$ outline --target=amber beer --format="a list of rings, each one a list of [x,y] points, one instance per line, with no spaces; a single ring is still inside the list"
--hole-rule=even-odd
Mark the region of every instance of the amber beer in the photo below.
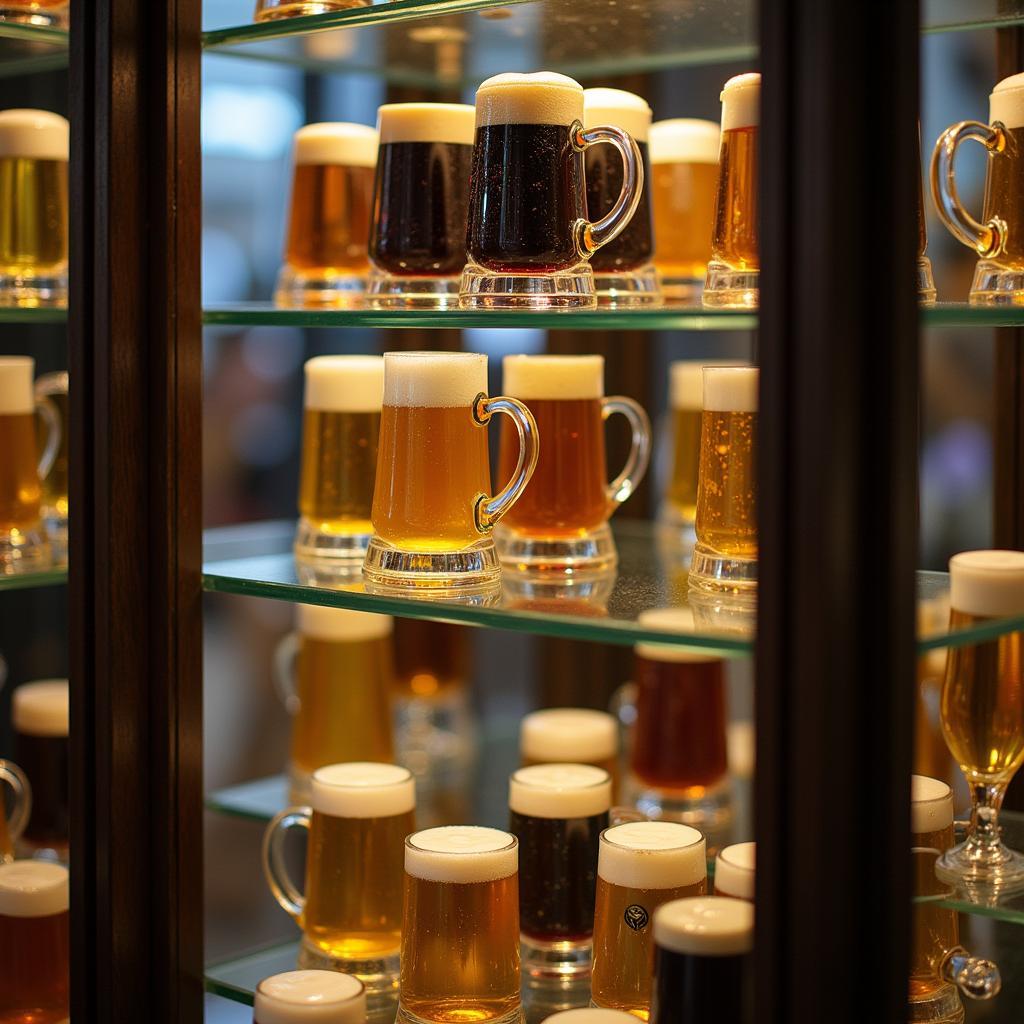
[[[602,833],[599,857],[594,934],[592,998],[596,1005],[630,1012],[644,1020],[648,1020],[651,994],[652,933],[651,919],[658,907],[670,901],[706,893],[706,844],[701,832],[686,825],[664,821],[643,821],[614,826]]]
[[[395,622],[395,697],[430,699],[463,689],[470,677],[471,667],[470,634],[463,626],[417,619],[401,619]]]
[[[66,25],[69,14],[69,0],[3,0],[0,4],[0,20],[17,23],[60,27]]]
[[[55,527],[67,529],[69,477],[69,433],[67,428],[69,421],[68,374],[62,371],[42,375],[35,383],[35,393],[37,400],[44,399],[52,404],[62,428],[59,446],[52,467],[42,483],[43,517],[52,521]],[[48,426],[43,420],[37,419],[37,443],[41,451],[48,443]]]
[[[65,1024],[69,1016],[69,894],[68,871],[63,865],[37,860],[22,860],[0,865],[0,1020],[14,1024]]]
[[[619,728],[617,720],[607,712],[584,708],[550,708],[532,712],[523,718],[520,727],[520,753],[523,766],[566,761],[593,765],[606,770],[613,779],[613,789],[618,780]]]
[[[496,829],[473,826],[449,826],[430,829],[407,837],[405,844],[405,889],[403,915],[399,1020],[432,1024],[462,1024],[468,1022],[512,1024],[520,1015],[520,976],[518,890],[518,843],[514,836]]]
[[[0,540],[15,531],[23,534],[38,530],[40,526],[42,487],[39,473],[34,400],[32,383],[34,363],[28,356],[0,357],[0,452],[4,453],[0,461]]]
[[[753,902],[755,895],[756,846],[753,841],[730,845],[720,850],[716,856],[714,883],[715,894]]]
[[[370,4],[370,0],[257,0],[255,9],[254,20],[258,22],[328,13]]]
[[[758,152],[760,75],[755,73],[737,76],[726,83],[722,93],[722,126],[719,161],[719,178],[712,235],[712,258],[737,269],[759,269],[758,234]]]
[[[254,999],[253,1024],[366,1024],[367,998],[363,983],[357,977],[333,971],[313,970],[301,970],[278,974],[262,980],[256,988]]]

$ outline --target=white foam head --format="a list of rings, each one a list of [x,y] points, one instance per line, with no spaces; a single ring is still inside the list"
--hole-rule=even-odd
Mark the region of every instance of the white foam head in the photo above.
[[[716,893],[753,901],[755,892],[756,842],[745,842],[726,847],[719,851],[716,859],[714,884]]]
[[[407,768],[392,764],[373,762],[350,762],[318,768],[312,775],[310,805],[314,811],[336,818],[380,818],[406,814],[415,809],[415,784],[413,775]]]
[[[604,393],[604,361],[601,355],[562,356],[552,355],[509,355],[504,357],[502,392],[508,396],[523,400],[561,400],[600,399]]]
[[[724,86],[720,97],[722,104],[722,131],[759,126],[760,93],[761,77],[759,73],[747,73],[731,78]]]
[[[383,104],[378,110],[378,129],[381,145],[393,143],[410,142],[441,143],[472,146],[475,138],[475,107],[467,104],[425,103]]]
[[[0,865],[0,916],[27,918],[51,916],[65,912],[69,907],[69,882],[68,869],[62,865],[40,860],[19,860]]]
[[[377,159],[378,137],[375,129],[366,125],[342,122],[328,122],[305,125],[296,132],[294,138],[294,161],[296,165],[336,165],[375,168]]]
[[[311,639],[333,642],[357,642],[386,638],[393,633],[393,620],[391,616],[353,610],[311,605],[298,605],[296,613],[296,628],[302,635]]]
[[[637,1018],[631,1014],[625,1011],[594,1007],[586,1007],[561,1011],[545,1018],[544,1024],[635,1024]]]
[[[44,737],[65,737],[69,735],[69,684],[67,679],[52,679],[25,683],[15,689],[12,696],[12,723],[15,730],[21,734]]]
[[[582,122],[584,114],[584,90],[576,81],[564,75],[550,72],[540,72],[533,74],[507,73],[491,77],[480,85],[476,94],[476,123],[478,127],[496,124],[518,124],[569,125],[578,120]]]
[[[0,356],[0,415],[20,415],[34,413],[34,395],[33,390],[34,360],[27,356]]]
[[[69,161],[69,123],[67,119],[51,111],[19,108],[0,111],[0,158],[11,157],[42,160]]]
[[[333,412],[380,412],[383,401],[384,361],[380,356],[332,355],[315,357],[305,362],[305,408]]]
[[[1024,614],[1024,552],[1008,550],[979,550],[956,554],[949,560],[951,610],[979,616],[1010,616]]]
[[[520,768],[511,775],[509,783],[509,807],[512,812],[531,817],[561,819],[590,817],[608,812],[611,806],[611,778],[605,770],[591,765],[572,763],[548,763]]]
[[[652,163],[694,163],[715,164],[719,163],[721,130],[720,125],[714,122],[698,119],[678,118],[653,123],[650,130],[649,155]]]
[[[708,897],[694,897],[671,901],[656,909],[654,916],[654,939],[658,947],[677,954],[704,956],[734,956],[748,953],[753,949],[754,935],[754,905],[746,900],[712,896]]]
[[[648,142],[652,118],[651,108],[641,96],[624,90],[609,88],[591,88],[584,91],[584,126],[588,129],[600,126],[610,126],[617,127],[631,135],[637,143]]]
[[[353,976],[334,971],[314,970],[298,970],[269,977],[260,982],[255,993],[253,1017],[260,1024],[364,1024],[366,1017],[366,995],[363,983]]]
[[[385,352],[384,404],[393,407],[470,407],[478,395],[487,392],[487,356],[475,353],[429,352]]]
[[[911,832],[915,834],[934,832],[949,827],[954,821],[954,808],[951,787],[944,782],[923,775],[911,775]]]
[[[405,870],[411,876],[430,881],[468,884],[497,880],[516,874],[518,867],[518,842],[513,835],[497,829],[478,826],[459,825],[433,828],[418,832],[407,838],[405,848]]]
[[[635,653],[639,656],[652,661],[675,663],[706,663],[722,660],[725,655],[720,651],[712,649],[688,648],[676,645],[641,642],[634,646]],[[637,627],[644,629],[656,630],[679,635],[695,634],[695,624],[692,610],[686,607],[652,609],[642,612],[637,619]]]
[[[703,410],[703,369],[708,366],[746,366],[750,364],[742,360],[716,360],[712,362],[706,360],[674,360],[670,365],[670,407],[675,410]]]
[[[755,367],[734,367],[717,365],[704,367],[704,407],[705,411],[758,412],[758,398],[759,370]]]
[[[1024,73],[1019,73],[1002,80],[994,88],[990,96],[990,123],[1001,122],[1008,130],[1024,126]]]
[[[520,754],[526,760],[537,762],[595,762],[604,761],[617,756],[619,743],[617,721],[612,715],[602,711],[579,708],[555,708],[532,712],[523,718],[520,729]]]
[[[628,888],[643,889],[668,889],[696,884],[706,878],[706,843],[703,835],[696,829],[676,822],[662,821],[639,821],[613,826],[602,833],[599,853],[598,874],[608,883]]]

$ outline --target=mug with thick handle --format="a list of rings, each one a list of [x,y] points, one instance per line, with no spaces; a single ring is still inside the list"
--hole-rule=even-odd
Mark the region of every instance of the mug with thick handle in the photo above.
[[[29,821],[31,810],[31,788],[27,778],[20,768],[11,761],[0,759],[0,783],[6,783],[14,794],[9,818],[5,809],[5,802],[0,797],[0,864],[14,860],[15,847]]]
[[[623,129],[603,124],[584,129],[584,91],[577,82],[561,74],[501,74],[483,82],[476,94],[476,134],[472,164],[467,237],[467,261],[459,293],[462,308],[590,308],[598,303],[590,259],[599,248],[619,236],[635,214],[641,198],[644,179],[643,160],[635,140]],[[609,143],[619,151],[623,166],[621,187],[612,206],[595,222],[588,221],[584,152],[598,143]]]
[[[1024,138],[1024,74],[1018,74],[998,82],[990,96],[989,124],[973,121],[959,122],[943,132],[936,143],[931,162],[931,186],[934,203],[940,218],[956,239],[980,255],[968,299],[973,305],[1024,305]],[[989,154],[982,222],[978,222],[961,204],[956,185],[954,161],[959,145],[966,140],[980,142]]]

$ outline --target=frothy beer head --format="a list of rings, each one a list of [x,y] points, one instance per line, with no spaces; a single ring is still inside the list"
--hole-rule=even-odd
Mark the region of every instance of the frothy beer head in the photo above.
[[[357,1024],[364,1024],[366,1017],[366,997],[363,983],[353,976],[333,971],[311,970],[300,970],[280,974],[264,979],[257,987],[254,1002],[254,1020],[261,1024]]]
[[[415,783],[411,771],[397,765],[374,762],[350,762],[323,767],[313,772],[310,804],[313,810],[327,816],[341,818],[383,818],[407,813],[415,809]]]
[[[380,412],[383,400],[384,360],[377,356],[334,355],[314,357],[305,363],[305,408],[329,412]]]
[[[717,123],[698,119],[679,118],[656,122],[650,127],[649,154],[652,164],[663,163],[692,163],[717,164],[719,160],[721,128]]]
[[[1024,126],[1024,73],[1018,73],[999,82],[990,95],[990,123],[1001,122],[1008,130]]]
[[[50,111],[30,109],[9,109],[0,112],[0,158],[8,157],[40,160],[69,161],[69,122],[63,117]]]
[[[521,768],[511,775],[509,787],[509,808],[515,813],[529,817],[560,819],[585,818],[606,813],[611,807],[611,778],[603,769],[591,765],[570,763],[550,763]]]
[[[296,165],[335,165],[365,167],[376,167],[378,139],[376,130],[366,125],[341,122],[328,122],[307,125],[299,129],[294,135],[294,161]]]
[[[311,639],[330,642],[358,642],[384,638],[391,635],[394,629],[392,616],[312,605],[298,605],[296,613],[296,627],[302,635]]]
[[[953,823],[954,815],[952,791],[946,783],[936,779],[919,775],[911,775],[911,832],[917,834],[935,832],[949,827]]]
[[[436,103],[383,104],[378,110],[378,131],[381,145],[407,142],[440,143],[472,146],[475,138],[475,109],[472,105]]]
[[[698,830],[679,823],[664,821],[627,822],[610,828],[602,832],[597,874],[608,883],[630,889],[669,889],[697,884],[706,877],[706,845],[704,837]]]
[[[598,355],[564,356],[536,355],[508,355],[503,359],[503,392],[507,395],[524,401],[535,400],[565,400],[598,399],[603,397],[604,359]]]
[[[672,953],[701,956],[732,956],[746,954],[752,950],[754,937],[754,908],[750,902],[726,897],[713,896],[709,897],[693,897],[670,901],[657,909],[654,915],[654,936],[656,945]]]
[[[25,735],[48,737],[66,737],[69,733],[69,685],[67,680],[42,680],[24,684],[15,689],[12,698],[12,723],[16,732]]]
[[[720,360],[710,363],[706,360],[677,360],[670,363],[670,407],[674,410],[703,410],[704,370],[707,366],[744,366],[749,365],[741,360]]]
[[[0,357],[0,415],[21,415],[34,413],[33,381],[34,369],[34,362],[31,357],[23,356]]]
[[[393,407],[445,408],[472,406],[476,398],[487,391],[487,357],[481,354],[469,353],[397,352],[384,354],[385,369],[384,404]]]
[[[705,411],[728,412],[758,412],[758,396],[759,370],[754,367],[709,366],[704,368],[704,380],[703,407]]]
[[[756,842],[745,842],[723,848],[717,855],[715,869],[715,889],[731,896],[747,900],[754,900],[755,888]]]
[[[584,114],[584,91],[576,80],[550,71],[531,74],[505,73],[488,79],[479,86],[476,95],[476,127],[506,124],[562,125],[569,126],[575,121],[582,121]]]
[[[415,833],[406,840],[405,855],[405,869],[408,875],[428,881],[464,884],[493,881],[513,875],[518,871],[518,842],[514,836],[498,829],[475,826],[443,826]]]
[[[637,143],[646,143],[649,139],[652,117],[652,110],[642,96],[626,91],[610,88],[592,88],[584,91],[584,125],[586,129],[607,125],[617,127],[631,135]]]
[[[637,1018],[631,1014],[625,1011],[594,1007],[585,1007],[558,1012],[545,1018],[544,1024],[635,1024]]]
[[[726,131],[759,126],[760,91],[761,77],[759,73],[746,73],[732,78],[726,82],[720,97],[722,104],[722,132]]]
[[[686,648],[678,645],[660,644],[653,642],[644,642],[636,644],[634,650],[637,655],[651,661],[671,663],[704,663],[723,660],[723,653],[714,649],[705,650]],[[676,634],[694,634],[695,628],[693,612],[688,607],[651,609],[643,612],[638,616],[637,625],[641,628]]]
[[[613,716],[605,712],[590,709],[556,708],[534,712],[524,717],[520,730],[520,751],[523,759],[539,762],[571,761],[580,762],[604,761],[618,754],[618,724]]]
[[[956,554],[950,560],[950,602],[952,610],[976,616],[993,617],[1024,614],[1024,552],[1008,550],[979,550]]]
[[[21,860],[0,865],[0,916],[24,918],[32,918],[53,916],[67,911],[69,907],[69,889],[68,870],[64,866],[40,860]]]

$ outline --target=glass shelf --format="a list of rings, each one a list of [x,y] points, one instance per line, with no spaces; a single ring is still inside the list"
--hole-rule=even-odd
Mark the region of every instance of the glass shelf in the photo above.
[[[0,575],[0,593],[10,591],[59,585],[67,582],[67,568],[56,568],[42,572],[6,575]]]
[[[67,67],[69,62],[68,45],[68,34],[65,30],[40,26],[31,26],[4,22],[0,22],[0,78],[50,71]]]
[[[404,617],[454,622],[541,635],[627,645],[643,641],[656,641],[695,648],[712,648],[736,654],[753,652],[756,609],[753,601],[690,593],[682,554],[653,524],[621,519],[614,529],[619,555],[618,573],[599,580],[565,583],[524,581],[506,572],[501,591],[485,603],[477,596],[456,601],[367,592],[359,575],[330,588],[299,581],[291,551],[294,523],[279,521],[207,530],[203,584],[207,591],[364,610]],[[917,595],[923,628],[917,644],[919,652],[991,639],[1008,632],[1024,630],[1024,616],[989,621],[972,628],[950,632],[943,604],[949,586],[947,573],[917,572]],[[689,606],[694,613],[695,629],[693,633],[667,634],[637,626],[637,616],[648,608]]]
[[[49,324],[63,324],[67,322],[67,308],[28,308],[0,307],[0,324],[22,324],[26,325]]]

